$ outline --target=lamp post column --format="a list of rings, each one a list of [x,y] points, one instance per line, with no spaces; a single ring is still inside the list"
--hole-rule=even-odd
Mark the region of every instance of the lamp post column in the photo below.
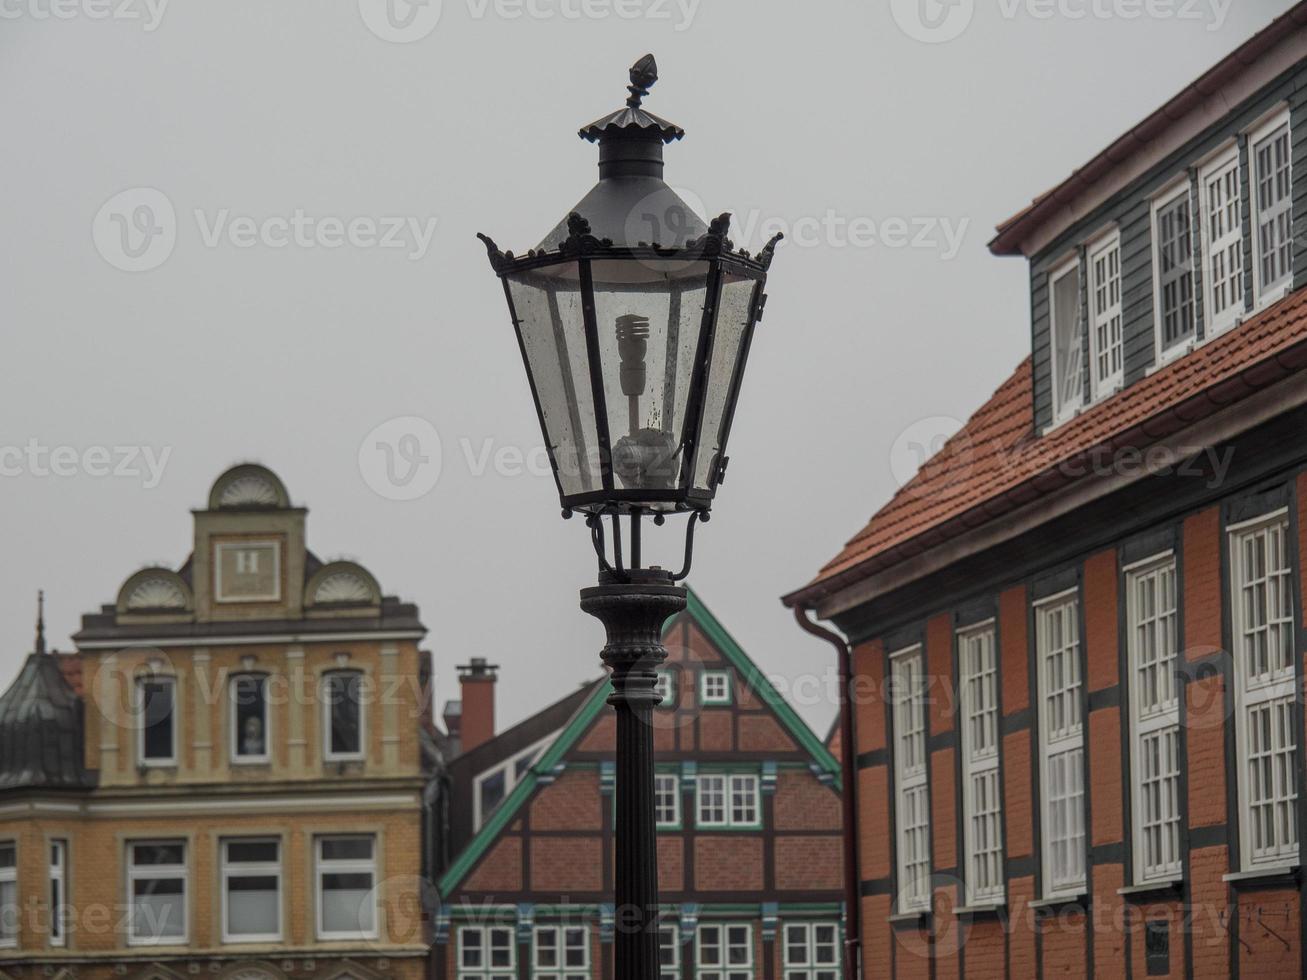
[[[599,585],[581,591],[581,610],[601,620],[606,630],[608,640],[600,656],[611,671],[612,694],[609,699],[616,712],[615,980],[659,980],[659,961],[657,849],[654,801],[652,711],[659,698],[655,691],[656,670],[667,655],[661,639],[665,620],[686,607],[687,589],[673,585],[671,574],[655,569],[630,572],[630,583],[621,583],[608,572],[601,573]]]

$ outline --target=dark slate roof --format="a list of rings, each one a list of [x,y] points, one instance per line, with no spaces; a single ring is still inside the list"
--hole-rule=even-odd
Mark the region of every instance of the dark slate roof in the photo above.
[[[66,680],[57,655],[34,653],[28,656],[16,679],[0,698],[0,790],[25,788],[82,789],[94,786],[94,777],[84,768],[83,745],[83,705]]]

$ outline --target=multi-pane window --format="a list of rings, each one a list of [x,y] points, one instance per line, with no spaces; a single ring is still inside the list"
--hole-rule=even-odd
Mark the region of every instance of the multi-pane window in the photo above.
[[[362,695],[362,674],[357,671],[340,671],[326,674],[323,683],[324,725],[324,757],[330,761],[361,760],[364,756],[364,707]]]
[[[555,740],[557,733],[553,734],[516,754],[504,762],[476,776],[473,782],[474,788],[473,802],[475,826],[478,830],[503,801],[526,776],[548,746]]]
[[[723,924],[711,923],[699,925],[696,937],[696,980],[752,980],[754,964],[753,933],[752,926],[748,924]]]
[[[0,948],[11,947],[17,945],[19,911],[17,889],[17,855],[15,843],[0,843]]]
[[[186,844],[182,841],[128,843],[127,881],[129,910],[129,943],[145,945],[178,945],[186,943],[188,910],[187,903],[187,885]]]
[[[1153,215],[1157,290],[1156,297],[1160,353],[1164,356],[1186,344],[1196,336],[1196,315],[1190,187],[1187,180],[1181,187],[1156,205]]]
[[[1047,899],[1077,894],[1085,888],[1085,851],[1083,737],[1078,598],[1075,593],[1066,593],[1046,601],[1035,607],[1040,729],[1043,888]]]
[[[590,952],[588,930],[584,924],[572,925],[554,925],[538,926],[533,930],[532,973],[533,980],[590,980]]]
[[[680,777],[675,773],[656,773],[654,779],[654,807],[657,827],[661,829],[679,828],[681,822],[681,806]]]
[[[674,924],[664,924],[659,926],[659,980],[681,980],[681,955],[680,932],[679,927]]]
[[[173,765],[176,761],[176,694],[175,679],[164,676],[153,676],[140,679],[137,684],[137,708],[138,758],[142,765]]]
[[[263,675],[242,675],[231,679],[231,751],[233,760],[240,763],[253,763],[269,761],[267,686],[267,678]]]
[[[1293,228],[1291,181],[1292,162],[1289,121],[1287,115],[1272,123],[1265,135],[1254,136],[1250,154],[1256,254],[1255,265],[1257,272],[1257,299],[1261,300],[1272,290],[1289,282],[1292,274]]]
[[[274,839],[231,839],[221,843],[221,862],[223,937],[225,942],[275,941],[281,939],[281,887],[282,877],[279,842]]]
[[[924,660],[921,648],[915,647],[894,655],[891,661],[891,689],[897,836],[898,910],[902,912],[927,911],[930,902],[929,835],[930,831],[926,749]]]
[[[1080,321],[1080,278],[1078,260],[1073,259],[1049,275],[1049,309],[1052,344],[1054,401],[1055,421],[1062,421],[1072,416],[1083,403],[1082,351]]]
[[[516,980],[516,945],[513,928],[508,926],[462,926],[458,928],[457,943],[457,964],[458,980]]]
[[[1127,641],[1130,669],[1130,717],[1132,729],[1133,795],[1133,832],[1135,879],[1138,884],[1176,879],[1180,873],[1179,699],[1175,676],[1178,645],[1176,564],[1170,555],[1130,568],[1126,574]]]
[[[1115,233],[1089,249],[1088,264],[1090,276],[1090,332],[1093,390],[1094,397],[1101,397],[1109,393],[1121,383],[1123,376],[1121,252],[1119,235]]]
[[[812,923],[786,923],[783,930],[783,980],[839,980],[839,950],[838,927],[835,923],[816,922]]]
[[[672,708],[676,706],[676,671],[672,669],[661,669],[656,672],[655,692],[658,696],[658,706],[664,708]]]
[[[757,828],[761,822],[760,797],[760,781],[757,775],[733,773],[708,773],[697,776],[696,806],[698,826],[706,828]]]
[[[1297,745],[1294,722],[1295,681],[1293,634],[1294,630],[1291,563],[1287,516],[1283,512],[1230,530],[1231,601],[1235,668],[1239,716],[1236,729],[1240,770],[1242,862],[1245,868],[1296,862],[1298,850],[1296,753]]]
[[[1241,180],[1237,147],[1233,149],[1208,165],[1200,174],[1200,192],[1204,250],[1204,276],[1209,336],[1229,328],[1244,311],[1243,266],[1243,242],[1241,216]]]
[[[710,670],[702,672],[701,683],[700,700],[703,705],[725,705],[731,703],[731,676],[729,671],[721,670]]]
[[[49,941],[51,946],[65,946],[67,939],[66,933],[68,912],[67,878],[68,849],[66,840],[52,840],[50,844],[49,859],[49,872],[50,924]]]
[[[959,633],[958,644],[962,706],[963,794],[966,865],[965,879],[968,904],[977,905],[1002,901],[1004,897],[1002,857],[1002,824],[998,740],[999,703],[994,627],[988,624]]]
[[[377,934],[377,912],[375,839],[368,835],[317,838],[317,877],[318,939],[345,939],[374,938]]]

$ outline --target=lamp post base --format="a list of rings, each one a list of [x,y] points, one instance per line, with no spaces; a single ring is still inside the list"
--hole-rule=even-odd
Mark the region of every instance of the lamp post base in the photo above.
[[[630,582],[620,583],[609,573],[601,573],[600,585],[581,590],[581,609],[603,622],[608,638],[600,657],[611,671],[613,692],[608,701],[616,709],[615,926],[615,977],[619,980],[659,980],[659,952],[656,832],[654,802],[652,712],[659,699],[655,689],[658,667],[667,656],[661,640],[665,620],[686,607],[687,590],[673,584],[671,573],[655,569],[630,572]]]

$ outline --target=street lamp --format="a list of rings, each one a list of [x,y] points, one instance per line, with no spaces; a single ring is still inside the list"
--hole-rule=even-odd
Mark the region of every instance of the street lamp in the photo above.
[[[728,240],[729,213],[706,225],[663,180],[663,146],[684,136],[683,129],[646,111],[641,104],[658,75],[652,54],[632,66],[625,106],[579,130],[582,138],[599,144],[599,182],[535,248],[517,257],[481,234],[494,270],[502,281],[565,516],[584,513],[599,563],[599,585],[581,591],[581,608],[602,621],[608,636],[601,658],[610,669],[617,720],[616,793],[616,976],[622,980],[658,980],[657,876],[651,725],[657,666],[666,656],[660,633],[667,618],[686,606],[686,589],[676,584],[689,574],[695,522],[705,522],[727,466],[726,446],[755,325],[765,304],[764,285],[779,234],[753,257]],[[646,516],[661,527],[669,514],[687,514],[684,567],[677,573],[641,564],[641,529]],[[624,562],[621,517],[629,518],[629,551]],[[603,519],[612,522],[611,561]]]

